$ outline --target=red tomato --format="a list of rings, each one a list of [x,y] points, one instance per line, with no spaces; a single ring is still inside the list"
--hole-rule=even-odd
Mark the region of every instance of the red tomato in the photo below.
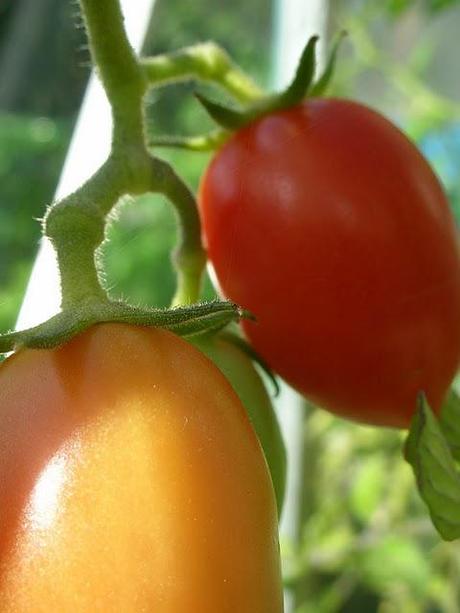
[[[408,426],[419,390],[424,390],[433,409],[437,411],[460,362],[460,259],[455,225],[441,186],[425,160],[410,141],[381,115],[358,103],[337,99],[311,99],[296,107],[270,114],[238,131],[216,154],[202,180],[199,199],[206,245],[223,293],[256,315],[258,323],[244,322],[244,329],[255,348],[282,377],[317,404],[345,417],[368,423],[402,427]]]
[[[281,613],[282,605],[275,498],[262,451],[242,405],[223,375],[207,358],[183,340],[166,331],[111,324],[95,326],[59,349],[50,350],[22,350],[0,366],[0,611],[4,613],[79,613],[100,612],[211,613],[221,612]]]

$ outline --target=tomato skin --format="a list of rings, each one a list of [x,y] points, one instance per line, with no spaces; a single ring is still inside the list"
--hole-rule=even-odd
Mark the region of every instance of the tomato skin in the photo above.
[[[0,609],[1,613],[109,611],[175,613],[233,611],[278,613],[283,610],[277,538],[277,516],[272,486],[262,451],[239,400],[224,377],[200,352],[169,332],[116,324],[103,324],[94,327],[57,350],[22,350],[0,366]]]
[[[243,351],[226,339],[216,335],[201,335],[191,338],[191,343],[208,356],[227,378],[240,399],[245,409],[258,437],[265,455],[270,471],[277,501],[278,516],[280,517],[284,499],[286,480],[286,450],[274,408],[263,382],[250,358]]]
[[[460,361],[460,263],[456,228],[440,183],[413,144],[385,118],[359,103],[338,99],[311,99],[296,107],[268,115],[236,132],[216,154],[202,179],[199,198],[205,244],[223,294],[254,313],[258,322],[244,322],[243,327],[252,344],[274,370],[315,403],[338,414],[365,423],[401,427],[408,426],[419,390],[424,390],[433,409],[437,412]]]

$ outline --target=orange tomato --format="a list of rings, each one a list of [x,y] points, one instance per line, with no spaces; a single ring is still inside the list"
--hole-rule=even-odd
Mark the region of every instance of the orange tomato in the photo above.
[[[242,406],[228,382],[214,365],[191,345],[167,331],[116,324],[98,324],[56,350],[21,350],[0,365],[0,612],[5,613],[153,612],[158,613],[279,613],[283,610],[275,499],[264,455]]]

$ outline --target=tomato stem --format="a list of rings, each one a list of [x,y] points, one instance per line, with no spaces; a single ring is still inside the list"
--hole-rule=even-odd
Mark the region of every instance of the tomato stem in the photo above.
[[[206,134],[188,137],[187,136],[165,135],[161,135],[153,136],[148,139],[148,145],[152,147],[158,146],[165,147],[173,147],[193,151],[207,152],[216,150],[227,140],[229,135],[228,131],[220,129],[215,129]]]
[[[66,309],[82,302],[109,301],[101,282],[98,266],[97,251],[103,241],[106,218],[117,201],[125,194],[135,195],[147,192],[159,192],[165,194],[173,204],[178,214],[180,243],[176,250],[175,262],[178,274],[178,288],[175,300],[187,304],[198,300],[202,273],[206,259],[201,243],[200,226],[196,204],[192,193],[182,180],[167,163],[152,156],[147,148],[144,130],[143,99],[147,86],[147,80],[140,63],[130,46],[123,28],[123,20],[118,0],[80,0],[87,30],[92,58],[96,65],[111,105],[113,116],[113,133],[111,154],[106,162],[90,180],[72,195],[50,208],[45,218],[44,231],[55,247],[61,276],[62,308]]]
[[[142,325],[165,325],[169,317],[178,334],[186,334],[221,326],[223,321],[228,321],[228,307],[234,320],[237,306],[212,306],[209,317],[195,311],[193,306],[181,311],[141,310],[110,300],[104,287],[98,251],[105,238],[106,220],[112,209],[123,196],[155,192],[164,194],[175,207],[179,228],[179,243],[173,255],[177,276],[177,288],[173,304],[190,305],[199,299],[201,279],[207,257],[202,245],[199,215],[193,193],[168,163],[151,155],[146,144],[143,98],[148,87],[165,85],[174,81],[195,78],[217,83],[241,102],[251,102],[261,97],[261,90],[237,67],[223,50],[213,43],[199,44],[170,54],[139,60],[130,45],[124,29],[119,0],[80,0],[92,59],[97,69],[111,106],[113,119],[112,147],[108,159],[88,181],[73,193],[49,208],[43,221],[43,232],[50,240],[56,252],[61,279],[62,300],[60,313],[43,324],[26,331],[0,335],[0,354],[21,346],[40,347],[61,344],[90,325],[101,321],[121,321]],[[238,310],[238,317],[245,316]]]
[[[199,300],[202,275],[206,261],[206,254],[201,243],[201,227],[193,194],[169,164],[159,159],[154,159],[153,166],[156,190],[166,195],[175,208],[179,224],[179,244],[173,255],[173,263],[176,269],[177,277],[177,288],[173,301],[173,305],[190,304]]]
[[[105,218],[107,213],[125,190],[120,183],[121,175],[117,174],[115,166],[108,160],[90,180],[75,192],[60,202],[49,208],[44,220],[44,232],[51,241],[56,252],[61,277],[62,309],[64,310],[80,303],[96,300],[107,300],[107,295],[101,284],[96,264],[96,251],[104,239]]]
[[[173,52],[143,59],[141,61],[142,70],[150,85],[157,87],[175,82],[186,81],[193,79],[198,79],[204,81],[210,81],[219,85],[241,102],[250,102],[258,99],[263,95],[263,91],[232,61],[230,57],[223,49],[213,42],[206,42],[183,48]]]
[[[136,56],[126,36],[119,0],[80,0],[83,15],[86,25],[92,59],[99,69],[99,74],[112,108],[114,123],[113,139],[114,145],[131,143],[141,148],[144,142],[143,131],[142,99],[147,87],[147,82]]]

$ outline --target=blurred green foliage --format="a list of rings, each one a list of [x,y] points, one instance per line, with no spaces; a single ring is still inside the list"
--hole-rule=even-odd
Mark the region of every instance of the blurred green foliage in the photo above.
[[[304,480],[302,489],[300,542],[282,541],[286,585],[294,595],[297,613],[458,613],[460,609],[460,545],[440,541],[416,492],[413,477],[401,454],[402,436],[399,432],[362,427],[335,418],[324,412],[306,407],[304,430]],[[445,185],[460,220],[460,184],[457,170],[460,166],[460,92],[452,96],[452,74],[442,68],[447,59],[446,43],[454,57],[457,40],[444,41],[442,27],[450,22],[460,25],[459,1],[450,0],[331,0],[331,32],[345,27],[350,35],[342,46],[332,93],[353,97],[381,109],[411,135],[430,158]],[[79,49],[79,68],[75,73],[76,57],[71,47],[44,37],[39,61],[30,63],[30,93],[23,89],[16,108],[0,115],[0,328],[13,326],[39,237],[38,221],[53,196],[87,72],[81,65],[83,51]],[[158,0],[144,51],[151,54],[212,38],[224,46],[241,65],[265,86],[270,79],[273,8],[268,0],[194,0]],[[169,204],[160,195],[122,201],[114,213],[102,254],[106,267],[106,280],[111,293],[141,304],[168,305],[175,287],[170,255],[176,236],[175,216]],[[158,133],[193,134],[205,130],[210,124],[191,94],[197,85],[192,83],[153,92],[148,99],[149,129]],[[208,155],[166,150],[157,153],[170,161],[195,190]],[[69,32],[79,20],[64,10],[52,14],[53,29]],[[13,11],[11,1],[6,11],[0,11],[0,35],[6,35]],[[61,51],[59,62],[68,69],[55,72],[56,44]],[[215,293],[208,279],[203,296],[211,296]],[[439,59],[441,45],[445,54]]]
[[[348,613],[455,612],[460,602],[460,550],[458,544],[441,542],[418,496],[411,471],[401,457],[402,433],[347,423],[319,410],[308,409],[304,433],[304,456],[306,483],[303,492],[301,537],[298,545],[283,543],[287,583],[295,592],[299,613]]]
[[[456,4],[459,0],[425,0],[421,3],[414,0],[386,0],[383,4],[386,12],[391,16],[397,17],[407,10],[417,5],[429,13],[435,13],[447,8],[452,5]]]
[[[46,204],[50,202],[52,191],[57,182],[69,135],[70,124],[68,120],[56,120],[44,117],[36,117],[0,114],[0,309],[0,329],[4,330],[13,325],[24,291],[41,232],[39,220],[43,215]]]

